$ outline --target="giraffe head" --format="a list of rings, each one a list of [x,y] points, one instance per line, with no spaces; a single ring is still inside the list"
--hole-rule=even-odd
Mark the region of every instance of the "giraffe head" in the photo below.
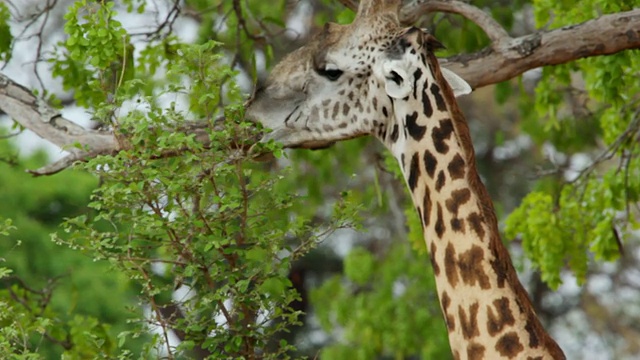
[[[362,0],[356,18],[352,24],[347,25],[329,24],[307,44],[285,57],[273,70],[264,85],[257,88],[247,105],[247,118],[261,123],[265,127],[273,130],[262,139],[279,141],[286,147],[320,148],[328,146],[337,141],[365,135],[375,135],[384,141],[396,122],[392,102],[406,97],[413,92],[415,85],[413,75],[419,66],[425,67],[425,62],[435,61],[435,56],[422,56],[422,64],[416,64],[416,57],[411,55],[431,53],[441,46],[434,37],[416,28],[400,28],[397,15],[399,0]],[[464,94],[472,91],[467,83],[452,72],[442,69],[442,74],[456,94]],[[439,68],[434,64],[431,68],[432,77]]]

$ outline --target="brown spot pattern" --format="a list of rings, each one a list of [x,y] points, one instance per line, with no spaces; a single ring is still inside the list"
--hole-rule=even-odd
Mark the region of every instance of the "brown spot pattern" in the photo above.
[[[453,131],[453,125],[450,119],[444,119],[440,120],[439,127],[434,127],[432,133],[432,137],[435,149],[441,154],[445,154],[449,151],[449,146],[445,142],[445,140],[449,139]]]
[[[418,82],[422,75],[422,70],[419,68],[417,68],[414,73],[414,79],[413,94],[413,98],[416,99],[417,99],[417,94]],[[427,96],[423,96],[424,99]],[[424,111],[423,114],[426,114]],[[414,51],[416,50],[411,50]]]
[[[340,109],[340,105],[339,102],[336,102],[334,105],[332,113],[332,118],[334,119],[336,118],[338,114]]]
[[[431,211],[432,205],[430,195],[430,191],[428,187],[426,187],[424,196],[423,201],[423,217],[424,225],[425,227],[429,225],[430,221]]]
[[[428,175],[433,179],[435,174],[435,172],[437,165],[437,160],[429,150],[426,150],[424,154],[424,159],[425,169]]]
[[[343,110],[342,112],[344,116],[348,115],[350,109],[349,105],[345,102],[343,105]]]
[[[416,189],[418,180],[420,176],[420,172],[419,161],[418,153],[414,153],[411,159],[411,161],[409,171],[408,184],[412,193]]]
[[[467,346],[467,358],[470,360],[483,360],[484,358],[484,353],[486,349],[483,345],[475,343],[472,343]]]
[[[433,115],[433,108],[430,99],[430,97],[426,95],[426,90],[422,97],[423,113],[425,116],[430,117]]]
[[[439,202],[437,205],[437,214],[436,218],[435,229],[437,235],[441,240],[446,229],[444,224],[442,208]]]
[[[465,173],[465,163],[461,155],[460,154],[456,154],[454,158],[452,160],[448,165],[448,169],[450,176],[452,180],[459,179],[463,178]]]
[[[493,301],[493,307],[487,305],[487,312],[488,316],[487,329],[490,335],[494,336],[503,331],[506,326],[511,326],[515,324],[515,319],[513,315],[509,306],[509,301],[506,297],[502,297]]]
[[[431,87],[430,88],[436,102],[436,105],[439,111],[446,111],[447,109],[446,104],[442,95],[441,95],[439,86],[435,83],[432,83]]]
[[[458,264],[461,277],[464,283],[471,286],[479,285],[481,289],[488,289],[491,287],[489,278],[485,272],[483,265],[484,251],[480,246],[474,245],[470,249],[459,255]]]
[[[422,126],[417,124],[418,115],[417,111],[412,113],[405,116],[406,123],[405,121],[406,128],[411,136],[414,140],[419,141],[423,138],[426,132],[426,126]]]
[[[451,304],[451,300],[446,291],[443,291],[441,298],[441,305],[443,309],[443,313],[445,317],[446,324],[449,332],[451,332],[455,330],[455,318],[450,314],[449,313],[448,309]]]
[[[507,273],[507,271],[505,268],[503,263],[498,260],[498,258],[493,258],[495,259],[490,260],[490,263],[494,272],[494,273],[497,277],[497,286],[502,289],[505,285]]]
[[[481,216],[476,212],[472,212],[474,213],[469,214],[467,218],[467,220],[471,229],[477,234],[481,241],[484,239],[485,233],[483,226],[482,227],[483,222]]]
[[[452,218],[451,221],[450,220],[452,230],[456,232],[460,232],[464,234],[465,232],[465,223],[463,219],[456,218]]]
[[[445,175],[443,171],[441,170],[438,174],[436,182],[435,190],[439,192],[441,190],[445,183]]]
[[[458,276],[456,263],[455,258],[455,251],[452,244],[450,242],[445,249],[445,257],[444,262],[445,272],[448,282],[452,288],[455,288],[458,282]]]
[[[524,347],[520,341],[516,332],[510,332],[503,335],[498,341],[495,346],[496,350],[503,356],[507,357],[511,359],[516,358],[518,354],[524,350]]]
[[[469,189],[464,188],[462,189],[455,190],[451,192],[451,197],[445,201],[446,208],[448,209],[451,214],[457,215],[460,206],[465,204],[469,201],[471,197],[471,193]]]
[[[436,245],[433,241],[430,246],[430,250],[429,252],[430,258],[434,272],[434,273],[437,277],[440,273],[440,268],[435,258],[435,253],[436,255],[437,247]]]
[[[470,339],[480,335],[479,330],[477,319],[478,312],[479,308],[479,304],[476,302],[469,307],[469,312],[468,317],[462,306],[458,306],[458,313],[460,325],[463,335],[465,339]]]
[[[525,326],[525,330],[529,333],[529,347],[533,348],[537,348],[540,344],[539,338],[534,329],[533,322],[532,324],[531,320],[527,320],[527,322]]]
[[[399,128],[397,124],[394,124],[393,128],[392,129],[390,140],[395,143],[398,139],[399,135]]]

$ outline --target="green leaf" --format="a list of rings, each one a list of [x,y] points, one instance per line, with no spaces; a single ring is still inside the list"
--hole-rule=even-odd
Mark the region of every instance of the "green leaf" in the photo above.
[[[347,278],[359,285],[363,285],[368,282],[373,274],[375,262],[371,253],[361,248],[354,248],[344,260],[344,271]]]

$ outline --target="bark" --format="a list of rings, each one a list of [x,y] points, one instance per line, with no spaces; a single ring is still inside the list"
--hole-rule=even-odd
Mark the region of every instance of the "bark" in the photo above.
[[[121,148],[118,144],[113,133],[91,130],[80,126],[70,120],[65,118],[55,109],[47,104],[44,100],[33,95],[32,91],[18,84],[0,72],[0,109],[23,127],[32,131],[40,137],[70,153],[63,159],[31,172],[35,175],[53,174],[70,166],[75,162],[99,155],[114,152]]]
[[[588,57],[613,54],[626,50],[640,48],[640,9],[602,16],[580,24],[547,31],[542,31],[513,39],[488,15],[474,6],[458,1],[428,1],[420,4],[415,2],[404,6],[399,13],[403,23],[413,22],[423,13],[437,11],[458,13],[476,23],[486,32],[492,41],[492,45],[474,54],[465,54],[441,60],[443,65],[459,74],[474,88],[505,81],[537,67],[561,64]],[[125,148],[111,132],[86,129],[61,116],[58,111],[47,105],[45,101],[34,96],[30,90],[16,83],[0,72],[0,109],[22,126],[70,153],[67,157],[41,168],[30,172],[35,175],[49,175],[65,169],[77,161],[83,161],[98,155],[114,153]],[[195,124],[184,127],[184,132],[195,133],[201,141],[207,142],[206,134],[201,130],[208,125]],[[352,0],[340,0],[347,6],[358,6]],[[175,156],[180,154],[171,153],[160,156]]]
[[[496,42],[492,46],[474,54],[461,55],[440,61],[443,65],[461,76],[474,88],[480,87],[508,80],[521,74],[528,70],[544,66],[562,64],[588,57],[613,54],[626,50],[640,48],[640,8],[630,11],[607,15],[576,25],[536,33],[516,38],[504,38]]]

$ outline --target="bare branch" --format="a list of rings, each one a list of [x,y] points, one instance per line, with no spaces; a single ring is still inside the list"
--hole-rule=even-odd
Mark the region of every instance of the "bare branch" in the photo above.
[[[532,34],[504,41],[493,48],[487,48],[473,54],[460,55],[450,58],[441,60],[442,65],[455,72],[462,77],[474,88],[480,87],[508,80],[521,74],[528,70],[544,66],[563,64],[583,58],[601,55],[608,55],[631,49],[640,49],[640,8],[630,11],[606,15],[580,24]]]
[[[110,133],[86,129],[67,119],[63,118],[58,111],[49,106],[45,101],[33,95],[30,90],[16,83],[0,72],[0,109],[6,113],[23,127],[32,131],[40,137],[73,154],[78,155],[88,151],[97,154],[110,152],[118,149],[115,137]]]
[[[27,170],[27,172],[35,176],[39,176],[52,175],[57,173],[70,167],[75,163],[79,161],[85,161],[94,157],[101,154],[96,153],[82,152],[84,153],[71,154],[61,159],[35,170]]]
[[[476,24],[485,32],[492,42],[497,43],[504,39],[510,38],[505,29],[488,14],[482,10],[474,6],[464,2],[455,0],[448,1],[439,1],[413,2],[402,7],[400,11],[400,21],[405,24],[411,24],[415,22],[426,13],[433,12],[442,12],[459,14],[463,16]]]

